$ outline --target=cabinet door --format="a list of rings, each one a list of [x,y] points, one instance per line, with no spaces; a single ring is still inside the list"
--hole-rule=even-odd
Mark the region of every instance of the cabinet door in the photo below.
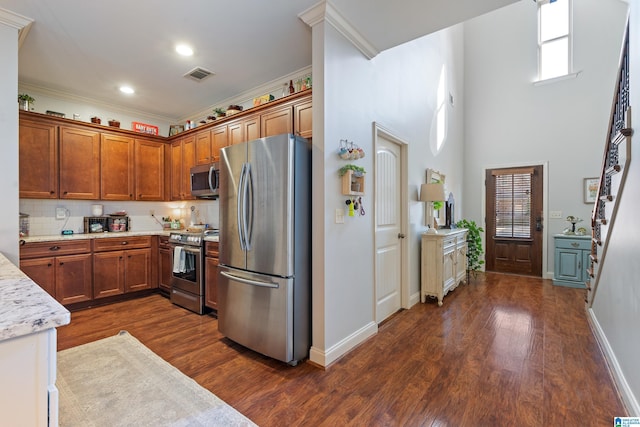
[[[135,199],[139,201],[164,201],[165,183],[165,156],[164,152],[165,148],[165,144],[159,142],[136,139],[135,142],[134,164],[135,186]]]
[[[210,257],[206,256],[205,259],[205,305],[210,308],[217,310],[217,290],[218,286],[217,282],[218,278],[218,258]]]
[[[152,288],[151,277],[151,248],[139,249],[127,250],[124,255],[125,273],[125,292],[132,292]]]
[[[206,130],[198,133],[195,138],[195,160],[196,164],[208,164],[212,162],[211,134],[210,130]]]
[[[47,258],[42,258],[26,260],[20,260],[20,266],[21,270],[54,298],[56,297],[55,292],[55,268],[54,266],[55,260],[52,256]]]
[[[244,131],[244,135],[245,141],[250,141],[261,138],[260,125],[260,120],[256,117],[251,119],[247,119],[242,122],[242,124]]]
[[[218,161],[220,156],[220,149],[226,147],[228,144],[228,133],[226,125],[214,127],[211,131],[211,142],[212,149],[211,151],[212,161]]]
[[[572,280],[578,282],[582,280],[582,250],[562,248],[556,248],[555,259],[555,278],[563,280]]]
[[[285,106],[270,112],[267,112],[261,115],[261,129],[262,137],[266,137],[281,134],[293,132],[293,114],[291,106]]]
[[[134,200],[134,143],[133,138],[103,133],[101,136],[100,151],[100,192],[102,200]]]
[[[84,301],[88,301],[92,299],[92,254],[83,254],[81,255],[73,255],[58,257],[56,259],[55,281],[56,285],[56,299],[63,304],[69,304]]]
[[[93,296],[96,299],[122,294],[125,292],[123,279],[124,275],[124,251],[106,252],[94,253],[93,258]]]
[[[443,256],[443,277],[442,284],[445,294],[447,290],[455,284],[456,272],[456,266],[455,262],[456,254],[454,250],[446,251]]]
[[[170,168],[171,182],[170,196],[171,200],[182,200],[182,185],[183,180],[182,175],[182,141],[174,141],[170,147],[171,155],[171,164]]]
[[[589,280],[590,279],[588,271],[587,271],[590,267],[590,261],[591,263],[590,255],[590,251],[586,250],[582,250],[582,264],[580,269],[582,274],[581,279],[583,283]]]
[[[60,127],[59,159],[60,198],[67,199],[82,199],[95,200],[100,198],[100,134],[94,131],[72,128]]]
[[[54,199],[58,197],[58,159],[57,126],[48,124],[43,124],[26,120],[20,120],[19,131],[19,198]]]
[[[312,101],[308,101],[303,103],[294,105],[294,133],[308,139],[312,137]]]
[[[182,140],[183,167],[182,172],[182,200],[196,199],[191,196],[190,170],[195,164],[195,140],[194,136],[189,136]]]
[[[467,257],[466,255],[467,251],[467,247],[465,238],[458,238],[456,250],[456,281],[460,281],[465,279],[466,275],[467,265]]]
[[[247,141],[244,135],[244,129],[242,121],[238,121],[234,122],[227,123],[228,137],[228,144],[229,146]]]
[[[164,291],[170,292],[171,288],[172,264],[172,254],[170,249],[166,248],[159,248],[159,288]]]

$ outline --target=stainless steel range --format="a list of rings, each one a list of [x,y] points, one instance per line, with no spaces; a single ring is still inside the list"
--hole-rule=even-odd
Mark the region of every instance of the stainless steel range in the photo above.
[[[174,231],[170,233],[169,242],[172,247],[172,270],[170,299],[172,303],[180,306],[199,314],[204,314],[205,310],[205,300],[204,291],[205,287],[204,278],[204,250],[203,246],[204,238],[204,230],[189,230],[185,231]]]

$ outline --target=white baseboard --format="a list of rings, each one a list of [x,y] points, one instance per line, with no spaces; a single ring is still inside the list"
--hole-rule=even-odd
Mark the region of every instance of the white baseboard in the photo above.
[[[603,351],[609,365],[612,375],[624,404],[630,416],[640,416],[640,406],[633,392],[630,388],[614,353],[592,309],[590,307],[587,311],[588,317],[595,335],[596,339]]]
[[[312,346],[310,350],[310,361],[324,367],[326,367],[372,336],[377,334],[378,328],[376,323],[372,321],[360,329],[328,349],[326,351]]]

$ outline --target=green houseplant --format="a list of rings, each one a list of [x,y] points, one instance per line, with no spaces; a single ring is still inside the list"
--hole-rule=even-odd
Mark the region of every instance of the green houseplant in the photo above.
[[[29,95],[25,93],[26,94],[19,94],[18,97],[18,101],[21,109],[26,110],[24,111],[29,111],[30,109],[31,104],[35,103],[35,99]]]
[[[473,272],[474,278],[485,262],[481,257],[484,252],[483,250],[481,234],[479,234],[484,232],[483,228],[478,226],[474,221],[463,219],[456,223],[457,228],[464,228],[468,230],[467,235],[467,261],[468,259],[467,271]]]
[[[348,170],[352,170],[356,176],[360,176],[366,172],[364,168],[353,164],[347,164],[340,168],[338,172],[340,177],[342,177]]]

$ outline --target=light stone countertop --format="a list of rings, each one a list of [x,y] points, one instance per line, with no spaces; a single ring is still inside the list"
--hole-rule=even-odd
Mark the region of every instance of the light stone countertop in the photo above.
[[[27,276],[16,266],[0,253],[0,341],[70,324],[70,312]]]
[[[111,232],[93,233],[79,233],[71,235],[45,235],[22,237],[19,238],[27,243],[34,242],[57,241],[65,241],[89,239],[119,237],[143,236],[154,235],[169,236],[170,230],[164,230],[148,231]]]

